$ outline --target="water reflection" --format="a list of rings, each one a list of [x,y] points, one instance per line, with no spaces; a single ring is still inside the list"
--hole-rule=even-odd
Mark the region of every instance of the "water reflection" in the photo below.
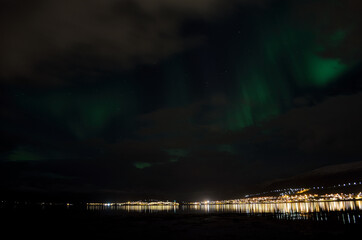
[[[133,205],[119,206],[115,206],[111,205],[113,206],[87,206],[87,210],[119,210],[129,212],[144,212],[148,213],[159,212],[174,212],[174,213],[178,210],[178,206],[174,206],[158,205],[153,206]]]
[[[209,213],[241,213],[251,215],[268,215],[277,219],[298,220],[304,220],[325,221],[334,220],[341,221],[345,224],[350,223],[356,223],[361,221],[362,201],[337,201],[335,202],[306,202],[284,203],[266,203],[243,204],[211,205],[188,205],[180,207],[182,211],[193,211]]]
[[[328,221],[333,220],[339,221],[345,224],[361,222],[362,201],[338,201],[330,202],[327,201],[323,202],[306,202],[284,203],[262,203],[240,204],[196,205],[166,206],[159,205],[155,206],[131,205],[88,206],[87,210],[93,211],[102,210],[116,210],[122,212],[133,213],[131,212],[146,213],[150,213],[163,212],[172,214],[173,213],[237,213],[251,215],[267,215],[277,219],[298,220]]]
[[[268,203],[264,204],[260,203],[250,204],[246,204],[206,205],[198,205],[182,206],[183,209],[189,208],[191,210],[201,211],[208,212],[223,212],[246,213],[305,213],[322,212],[343,211],[362,210],[362,205],[361,201],[341,201],[337,202],[307,202],[285,203]]]

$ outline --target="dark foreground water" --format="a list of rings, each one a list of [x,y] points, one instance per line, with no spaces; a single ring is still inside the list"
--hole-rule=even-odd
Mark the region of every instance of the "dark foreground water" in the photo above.
[[[1,227],[1,234],[6,237],[1,239],[26,239],[35,237],[35,239],[180,239],[346,239],[355,235],[360,236],[362,227],[361,210],[361,201],[346,201],[344,202],[288,203],[282,204],[257,204],[215,205],[167,207],[155,206],[151,207],[131,206],[105,206],[89,207],[63,206],[9,207],[0,209]]]
[[[159,213],[161,212],[165,214],[200,214],[235,213],[250,216],[266,216],[277,219],[296,220],[319,221],[338,221],[344,224],[356,224],[362,221],[361,217],[362,209],[362,201],[324,201],[322,202],[307,202],[285,203],[248,204],[236,204],[214,205],[192,205],[170,206],[121,206],[105,204],[102,206],[87,206],[87,211],[105,211],[109,214],[117,214],[142,213],[146,214]]]

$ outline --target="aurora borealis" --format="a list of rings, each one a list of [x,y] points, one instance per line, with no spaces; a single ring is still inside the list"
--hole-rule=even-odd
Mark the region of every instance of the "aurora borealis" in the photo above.
[[[220,0],[184,1],[150,0],[146,2],[135,0],[77,1],[55,1],[28,3],[22,0],[1,2],[4,13],[1,24],[5,36],[1,43],[0,108],[0,138],[1,190],[10,194],[41,196],[78,195],[82,197],[110,198],[157,197],[196,199],[201,197],[236,196],[252,185],[296,174],[325,165],[360,160],[362,110],[361,77],[361,20],[358,13],[362,6],[358,0],[304,1],[261,0],[257,1],[235,0],[227,4]]]

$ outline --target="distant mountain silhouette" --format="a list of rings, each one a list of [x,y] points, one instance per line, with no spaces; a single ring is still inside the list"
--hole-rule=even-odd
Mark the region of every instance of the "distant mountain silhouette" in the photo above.
[[[346,184],[351,183],[358,182],[362,181],[362,161],[344,164],[332,165],[323,167],[310,171],[289,178],[279,179],[275,180],[264,184],[265,189],[269,190],[282,188],[295,187],[301,187],[324,186],[326,187],[331,186],[338,186],[338,184]],[[360,184],[360,188],[362,188]]]

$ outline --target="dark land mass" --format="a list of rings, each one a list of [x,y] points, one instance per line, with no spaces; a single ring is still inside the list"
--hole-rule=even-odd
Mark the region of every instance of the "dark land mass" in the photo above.
[[[265,183],[263,189],[264,191],[268,191],[276,189],[289,188],[311,188],[314,186],[324,186],[324,189],[316,189],[310,192],[321,193],[319,194],[326,193],[340,192],[349,193],[358,192],[362,191],[362,185],[358,184],[362,179],[362,161],[345,164],[332,165],[323,167],[288,178],[282,179],[278,179]],[[339,183],[342,186],[338,187]],[[347,186],[343,186],[344,183]],[[347,185],[350,183],[352,185]]]
[[[331,188],[334,185],[357,182],[358,183],[362,181],[362,161],[350,163],[326,166],[294,176],[280,179],[274,179],[264,183],[255,185],[250,185],[247,192],[245,189],[239,193],[234,193],[230,199],[241,198],[248,194],[267,192],[267,195],[274,195],[270,192],[276,189],[293,188],[308,188],[314,186],[324,186],[327,188],[321,189],[317,189],[307,192],[320,194],[329,193],[358,193],[362,191],[362,186],[361,184]],[[1,192],[2,198],[0,200],[30,202],[59,202],[63,203],[70,202],[74,203],[85,202],[116,202],[120,201],[118,197],[112,193],[99,192],[95,191],[90,192],[84,191],[61,191],[55,188],[48,191],[43,191],[31,189],[24,189],[19,191],[1,186]],[[128,196],[127,200],[133,201],[137,200],[154,198],[161,200],[169,199],[174,200],[175,198],[171,196],[161,198],[152,195],[142,194],[140,195]],[[221,199],[209,199],[212,200],[227,200],[225,198]],[[180,202],[186,199],[175,199]],[[204,199],[193,199],[199,201]]]
[[[59,209],[1,209],[2,235],[9,236],[13,239],[63,239],[305,239],[344,239],[360,235],[361,223],[351,224],[344,224],[336,221],[320,222],[305,220],[287,220],[275,219],[272,215],[254,216],[232,213],[194,213],[177,213],[173,214],[161,213],[123,213],[115,211],[94,211]]]

